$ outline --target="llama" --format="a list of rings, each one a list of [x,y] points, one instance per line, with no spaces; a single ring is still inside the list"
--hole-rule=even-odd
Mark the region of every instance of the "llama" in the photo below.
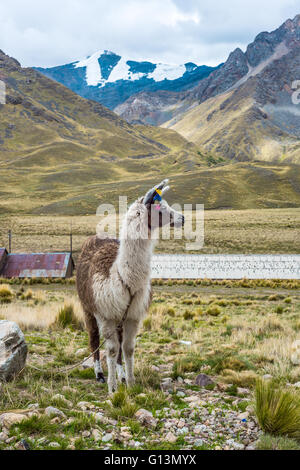
[[[93,236],[84,243],[77,266],[77,286],[78,294],[84,310],[90,345],[94,360],[94,368],[97,381],[104,383],[105,381],[100,361],[99,351],[100,331],[105,340],[108,374],[108,385],[109,393],[113,393],[117,387],[117,375],[119,381],[131,386],[134,382],[134,352],[136,335],[141,321],[147,313],[151,300],[151,260],[153,248],[153,232],[158,229],[168,224],[174,227],[181,227],[184,223],[183,215],[173,210],[161,196],[169,189],[166,179],[157,186],[151,189],[145,196],[140,198],[131,205],[126,214],[120,234],[120,241],[97,236]],[[122,352],[125,360],[125,373],[122,366]]]

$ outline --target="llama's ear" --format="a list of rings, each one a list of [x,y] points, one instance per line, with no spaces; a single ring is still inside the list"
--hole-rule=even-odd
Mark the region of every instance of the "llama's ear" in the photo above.
[[[145,196],[143,201],[145,205],[152,204],[156,196],[161,196],[162,193],[166,191],[168,187],[164,187],[168,184],[168,181],[170,180],[166,179],[161,182],[161,183],[150,190],[148,192]]]

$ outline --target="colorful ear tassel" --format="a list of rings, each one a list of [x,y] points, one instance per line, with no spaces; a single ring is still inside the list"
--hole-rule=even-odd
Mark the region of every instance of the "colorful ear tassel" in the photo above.
[[[155,189],[156,193],[156,194],[153,199],[153,201],[159,201],[159,203],[162,199],[162,190],[160,189]]]

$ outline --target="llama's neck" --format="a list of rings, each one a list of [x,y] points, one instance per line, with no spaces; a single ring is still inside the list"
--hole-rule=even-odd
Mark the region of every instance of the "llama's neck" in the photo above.
[[[153,244],[152,240],[145,240],[141,239],[135,240],[125,238],[127,239],[121,239],[119,253],[116,262],[116,266],[123,280],[130,288],[133,293],[137,291],[142,287],[150,280],[151,272],[151,261],[153,248]]]

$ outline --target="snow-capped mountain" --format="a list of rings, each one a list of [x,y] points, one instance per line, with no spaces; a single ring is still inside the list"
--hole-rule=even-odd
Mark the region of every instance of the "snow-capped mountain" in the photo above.
[[[47,76],[63,84],[84,97],[98,101],[111,109],[122,103],[132,95],[142,91],[154,91],[158,90],[179,91],[188,89],[196,85],[202,79],[208,76],[216,68],[204,66],[199,66],[190,62],[182,65],[158,63],[154,63],[148,60],[137,61],[106,50],[100,50],[90,56],[66,65],[49,68],[36,68]]]

